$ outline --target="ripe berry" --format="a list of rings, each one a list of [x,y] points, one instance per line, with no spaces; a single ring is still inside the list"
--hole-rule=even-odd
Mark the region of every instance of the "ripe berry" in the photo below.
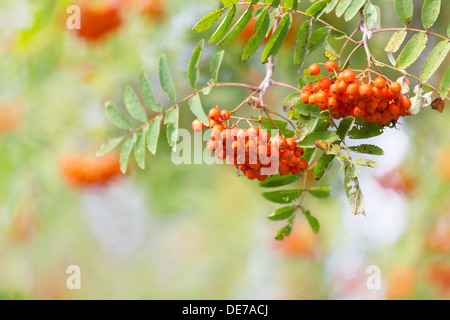
[[[207,142],[207,146],[208,150],[212,152],[212,151],[216,150],[219,145],[219,143],[215,140],[210,140]]]
[[[307,161],[303,159],[299,159],[296,165],[297,169],[298,169],[302,172],[306,171],[308,167],[308,163]]]
[[[304,149],[301,147],[296,147],[294,150],[294,154],[297,158],[301,158],[304,154]]]
[[[355,81],[356,77],[354,73],[350,70],[345,70],[343,73],[343,80],[348,83],[351,83]]]
[[[213,120],[220,120],[221,116],[221,112],[219,108],[215,107],[211,109],[210,109],[209,113],[209,117]]]
[[[202,122],[198,119],[195,119],[192,123],[192,128],[194,132],[201,132],[203,130],[204,126]]]
[[[247,169],[245,174],[248,179],[253,180],[257,178],[257,174],[253,169],[249,168],[250,169]]]
[[[302,92],[301,95],[301,99],[302,103],[307,104],[309,102],[309,98],[311,94],[310,92],[306,91],[304,92]]]
[[[259,134],[259,127],[255,126],[253,126],[248,129],[248,135],[251,137],[257,137]]]
[[[226,110],[222,110],[221,112],[221,116],[220,116],[223,121],[225,121],[229,120],[231,115],[230,112],[231,111]]]
[[[336,71],[338,67],[336,63],[337,62],[331,61],[327,61],[325,64],[325,66],[327,70],[327,71],[331,72]]]
[[[350,83],[347,88],[346,93],[349,95],[356,97],[359,95],[359,84],[357,83]]]
[[[315,96],[316,98],[316,102],[319,103],[324,103],[328,101],[328,96],[326,92],[322,90],[321,89],[318,93],[317,92]]]
[[[308,101],[309,104],[316,104],[317,102],[316,98],[316,94],[314,93],[310,95]]]
[[[377,88],[381,89],[385,87],[386,86],[386,82],[384,78],[380,76],[381,77],[377,77],[374,81],[374,86]]]
[[[331,80],[328,78],[321,78],[319,81],[319,85],[320,89],[325,90],[329,89],[331,85]]]
[[[372,94],[372,87],[370,85],[366,84],[362,84],[359,88],[359,95],[365,100],[367,100],[371,98]]]
[[[286,140],[289,150],[294,151],[297,145],[297,144],[294,138],[287,138]]]
[[[401,85],[397,82],[392,82],[390,85],[389,89],[393,92],[396,93],[400,93],[401,89],[402,89]]]
[[[308,69],[309,73],[314,76],[314,75],[318,75],[320,72],[320,65],[316,63],[314,63],[310,65]]]

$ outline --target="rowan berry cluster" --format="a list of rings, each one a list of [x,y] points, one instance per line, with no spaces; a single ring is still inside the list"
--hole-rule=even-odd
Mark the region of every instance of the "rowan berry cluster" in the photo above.
[[[68,154],[63,156],[60,160],[60,169],[63,177],[68,185],[72,187],[76,187],[80,188],[92,185],[103,185],[111,181],[114,177],[120,173],[120,166],[119,155],[116,153],[110,153],[100,157],[81,155],[83,154]]]
[[[356,118],[362,118],[368,123],[377,123],[381,125],[386,125],[392,121],[396,122],[402,116],[410,115],[411,102],[407,96],[401,94],[402,86],[397,82],[388,80],[384,77],[380,75],[375,79],[368,83],[363,83],[364,71],[357,76],[353,70],[348,69],[338,72],[338,68],[336,63],[332,61],[328,61],[324,65],[331,75],[329,78],[325,77],[321,78],[316,81],[306,84],[301,90],[301,101],[306,104],[318,105],[320,110],[329,110],[332,117],[336,119],[349,116],[353,116]],[[309,73],[314,76],[319,75],[321,70],[320,64],[314,63],[308,67]]]
[[[209,124],[211,131],[211,138],[207,143],[207,147],[211,152],[215,152],[217,158],[221,160],[226,159],[245,175],[250,180],[256,179],[260,181],[266,180],[268,176],[276,175],[277,171],[280,175],[286,175],[291,174],[296,175],[308,169],[308,162],[302,158],[304,151],[302,147],[298,146],[294,138],[286,138],[280,135],[271,137],[269,133],[257,126],[251,126],[248,128],[240,128],[236,125],[229,126],[231,113],[227,110],[221,110],[216,107],[211,109],[208,116]],[[196,132],[201,132],[206,127],[198,118],[192,122],[192,129]]]

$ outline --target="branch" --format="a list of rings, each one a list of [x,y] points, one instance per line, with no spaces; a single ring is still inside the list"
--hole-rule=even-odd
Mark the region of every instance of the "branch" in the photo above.
[[[450,39],[438,34],[425,30],[416,29],[410,28],[385,28],[381,29],[373,30],[373,34],[384,32],[394,31],[403,30],[414,32],[424,32],[427,34],[428,34],[441,38],[445,40],[450,41]]]

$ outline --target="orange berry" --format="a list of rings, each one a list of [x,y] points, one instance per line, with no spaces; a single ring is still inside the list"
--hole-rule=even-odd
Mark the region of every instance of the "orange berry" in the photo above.
[[[319,109],[322,110],[327,110],[328,107],[327,102],[319,102],[318,105]]]
[[[293,156],[292,152],[288,149],[283,149],[285,150],[281,151],[280,155],[280,159],[284,160],[288,160]]]
[[[339,107],[339,101],[334,97],[330,97],[328,100],[328,107],[331,109],[329,110],[334,109],[335,109]]]
[[[297,146],[297,144],[294,138],[287,138],[286,140],[288,148],[290,149],[288,150],[294,151]]]
[[[355,107],[353,110],[353,114],[356,118],[365,117],[366,113],[366,110],[362,108],[358,107]]]
[[[316,94],[316,101],[319,103],[326,103],[328,100],[328,96],[326,92],[322,90],[321,90],[317,93]]]
[[[308,103],[311,104],[316,104],[317,102],[316,98],[316,94],[314,93],[310,95],[308,99]]]
[[[380,111],[384,111],[387,108],[388,104],[386,100],[383,100],[379,102],[378,105],[377,109]]]
[[[389,89],[393,92],[396,93],[400,93],[400,92],[402,88],[402,86],[397,82],[392,82],[390,85]]]
[[[384,78],[380,76],[378,77],[374,80],[374,86],[377,88],[381,89],[385,87],[386,86],[386,82]]]
[[[321,78],[319,81],[319,86],[322,90],[326,90],[330,88],[331,84],[331,80],[328,78]]]
[[[342,80],[338,82],[338,87],[340,92],[345,93],[347,89],[348,85],[344,80]]]
[[[302,103],[307,104],[309,101],[309,97],[311,94],[310,92],[306,91],[307,92],[302,92],[301,95],[301,99]]]
[[[371,99],[367,104],[367,111],[368,113],[372,113],[376,111],[378,106],[378,100],[375,99]]]
[[[307,84],[303,87],[301,91],[304,92],[305,92],[309,91],[313,89],[312,85],[309,83]]]
[[[210,140],[207,142],[207,146],[208,150],[212,152],[213,151],[217,149],[219,145],[219,143],[215,140]]]
[[[357,97],[359,94],[359,84],[357,83],[350,83],[347,88],[346,92],[348,95],[352,95],[353,97]]]
[[[209,113],[209,117],[213,120],[219,120],[221,117],[221,112],[219,108],[215,107],[211,109],[210,109]]]
[[[325,64],[325,66],[327,70],[327,71],[331,72],[336,71],[338,67],[336,63],[337,62],[331,61],[327,61]]]
[[[298,169],[302,172],[306,171],[308,167],[308,163],[307,161],[303,159],[299,159],[296,165],[297,169]]]
[[[338,95],[340,91],[339,88],[338,83],[334,83],[332,84],[331,84],[329,89],[329,93],[333,95]]]
[[[392,116],[396,116],[400,114],[400,107],[395,103],[390,104],[387,108],[387,112],[391,114]]]
[[[275,136],[277,137],[273,137],[272,140],[273,145],[281,151],[287,148],[287,142],[285,138],[281,136]]]
[[[355,81],[356,77],[354,73],[350,70],[345,70],[343,73],[343,80],[348,83],[351,83]]]
[[[253,180],[257,178],[257,174],[254,170],[249,168],[250,169],[247,169],[245,174],[248,179]]]
[[[405,98],[403,99],[402,108],[404,110],[409,110],[412,104],[410,100],[411,99]]]
[[[343,81],[344,81],[344,74],[345,73],[341,72],[337,75],[337,80],[338,82]]]
[[[220,116],[223,121],[225,121],[229,120],[231,115],[230,112],[231,111],[226,110],[222,110],[221,112],[221,116]]]
[[[290,159],[287,160],[287,165],[288,163],[289,167],[294,167],[296,166],[298,162],[298,158],[294,155],[292,155]]]
[[[259,134],[259,127],[255,126],[253,126],[249,128],[247,132],[250,137],[257,137]]]
[[[285,160],[281,160],[279,164],[279,166],[278,170],[280,175],[288,175],[290,172],[290,168],[286,161]]]
[[[367,100],[371,98],[372,94],[372,87],[370,85],[366,84],[362,84],[359,88],[359,95],[365,100]]]
[[[294,150],[294,154],[297,158],[301,158],[304,154],[304,149],[301,147],[297,146]]]
[[[192,123],[192,128],[194,132],[201,132],[203,130],[204,126],[202,122],[198,119],[195,119]]]
[[[309,73],[314,76],[314,75],[318,75],[320,72],[320,65],[316,63],[314,63],[310,65],[308,69]]]

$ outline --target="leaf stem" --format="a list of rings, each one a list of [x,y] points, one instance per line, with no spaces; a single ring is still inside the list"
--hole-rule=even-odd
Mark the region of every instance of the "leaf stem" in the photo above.
[[[389,32],[393,31],[404,30],[414,32],[424,32],[427,34],[428,34],[441,38],[445,40],[450,41],[450,39],[446,37],[426,30],[415,29],[411,28],[384,28],[382,29],[372,30],[373,34],[384,32]]]

